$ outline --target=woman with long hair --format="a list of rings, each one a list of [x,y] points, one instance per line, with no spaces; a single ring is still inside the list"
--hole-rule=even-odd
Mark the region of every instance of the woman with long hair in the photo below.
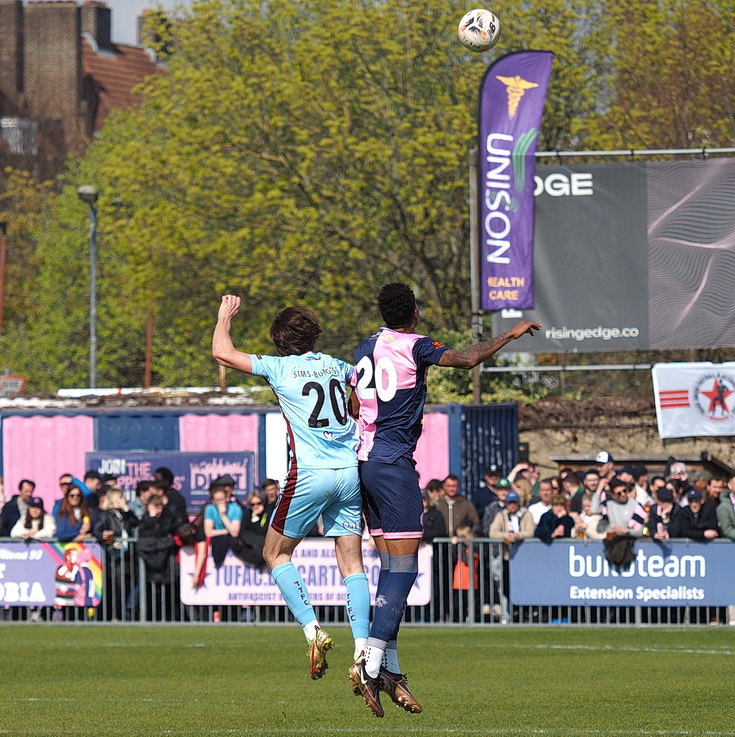
[[[93,521],[92,512],[84,499],[79,487],[73,484],[66,489],[60,506],[56,514],[57,530],[57,539],[61,542],[81,542],[88,539],[93,539],[91,533]]]
[[[57,529],[56,522],[53,515],[45,512],[43,500],[41,497],[33,497],[29,500],[26,515],[18,520],[10,532],[10,537],[27,540],[47,540],[55,538]]]

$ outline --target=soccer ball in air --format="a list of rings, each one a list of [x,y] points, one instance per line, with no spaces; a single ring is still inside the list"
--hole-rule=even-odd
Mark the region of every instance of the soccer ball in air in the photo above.
[[[466,13],[462,18],[458,27],[458,35],[462,45],[475,52],[483,52],[492,48],[497,42],[501,34],[500,22],[497,16],[489,10],[483,9],[474,9]]]

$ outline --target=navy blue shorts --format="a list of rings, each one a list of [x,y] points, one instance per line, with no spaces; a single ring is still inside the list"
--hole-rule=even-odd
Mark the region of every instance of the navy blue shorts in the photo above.
[[[419,477],[414,467],[407,462],[383,463],[368,460],[360,463],[360,476],[369,530],[372,536],[383,536],[387,539],[421,538],[423,534],[423,506],[419,484]]]

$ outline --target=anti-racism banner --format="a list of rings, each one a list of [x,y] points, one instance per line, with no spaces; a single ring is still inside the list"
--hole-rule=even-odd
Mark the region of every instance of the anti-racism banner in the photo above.
[[[103,575],[101,545],[96,543],[26,542],[0,542],[0,606],[69,606],[92,607],[101,603]]]
[[[187,605],[254,605],[259,604],[286,605],[269,572],[260,570],[242,562],[230,552],[218,569],[210,556],[207,560],[204,585],[196,590],[192,586],[195,568],[195,558],[192,549],[182,548],[180,560],[181,574],[181,601]],[[292,559],[307,586],[312,604],[318,605],[345,605],[346,593],[336,560],[334,540],[329,539],[304,539],[295,550]],[[408,606],[428,604],[431,598],[431,545],[422,545],[419,550],[418,575],[408,598]],[[373,601],[375,597],[380,569],[379,555],[370,541],[363,541],[363,559]]]
[[[86,452],[86,468],[97,471],[102,474],[113,474],[118,476],[117,485],[130,499],[134,496],[136,484],[142,480],[151,480],[157,467],[168,467],[174,475],[174,487],[185,497],[188,513],[196,513],[203,502],[209,502],[208,486],[219,476],[230,474],[236,482],[236,493],[244,499],[254,487],[254,453],[250,451],[214,453],[196,452],[122,452]]]
[[[488,68],[481,83],[479,99],[478,184],[481,273],[481,308],[485,310],[516,309],[531,309],[534,305],[533,267],[535,154],[554,54],[544,51],[522,51],[503,56]]]
[[[534,337],[526,336],[507,345],[503,352],[538,353],[624,351],[735,347],[735,322],[731,317],[732,271],[729,265],[735,260],[735,157],[704,160],[537,166],[535,186],[534,310],[502,310],[493,314],[493,334],[497,335],[511,328],[520,318],[539,322],[543,327]]]
[[[659,435],[663,438],[707,436],[726,436],[735,435],[735,363],[714,364],[709,362],[691,363],[661,363],[653,365],[652,374]]]
[[[635,558],[626,570],[618,570],[607,562],[602,541],[557,541],[547,544],[535,541],[526,541],[514,546],[510,563],[510,600],[518,606],[560,605],[591,606],[725,606],[735,603],[735,578],[732,574],[735,564],[735,545],[730,541],[702,543],[685,540],[672,540],[662,543],[651,541],[636,541],[634,546]]]

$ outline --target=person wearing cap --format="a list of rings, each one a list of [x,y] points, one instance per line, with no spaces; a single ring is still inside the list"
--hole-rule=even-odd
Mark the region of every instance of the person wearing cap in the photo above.
[[[702,494],[703,500],[706,494],[707,486],[712,477],[711,473],[704,469],[695,469],[690,476],[691,488],[698,490]]]
[[[237,486],[237,483],[234,477],[230,474],[224,474],[215,479],[213,483],[226,487],[233,494]]]
[[[507,492],[504,506],[495,517],[489,529],[490,537],[496,539],[501,539],[508,545],[512,543],[534,537],[535,525],[528,509],[521,506],[519,493],[511,489]]]
[[[509,544],[533,537],[535,525],[528,509],[521,506],[519,493],[511,489],[507,492],[503,509],[498,513],[490,526],[489,531],[491,538],[500,539]]]
[[[486,506],[481,517],[481,531],[483,536],[488,537],[491,524],[496,516],[505,506],[507,495],[512,489],[512,484],[507,478],[503,477],[497,480],[496,487],[496,491],[497,499]]]
[[[353,366],[314,349],[322,328],[316,314],[304,307],[288,307],[279,312],[271,324],[270,333],[277,355],[263,355],[236,350],[231,336],[232,322],[241,309],[241,297],[229,294],[222,297],[212,338],[212,355],[219,365],[265,379],[275,394],[289,429],[288,438],[290,461],[287,479],[266,533],[263,555],[274,581],[296,621],[300,624],[308,645],[309,672],[312,679],[322,678],[327,669],[327,654],[335,641],[320,625],[301,573],[292,560],[296,548],[321,516],[324,526],[324,535],[334,540],[337,565],[345,584],[347,616],[354,640],[354,657],[358,658],[367,647],[370,615],[370,593],[362,556],[362,501],[357,455],[358,437],[352,401],[348,402],[348,384],[356,373]]]
[[[470,500],[474,505],[478,515],[481,518],[487,506],[498,499],[497,491],[496,487],[499,479],[502,475],[502,469],[496,464],[490,464],[484,471],[483,476],[483,480],[470,496]]]
[[[615,475],[614,464],[614,460],[611,454],[607,451],[599,451],[595,457],[595,461],[600,478],[600,482],[599,489],[606,489],[610,481]]]
[[[45,512],[44,503],[42,497],[34,496],[29,499],[24,517],[17,521],[10,532],[10,538],[29,540],[49,540],[56,537],[57,526],[53,515]]]
[[[19,482],[18,489],[18,494],[14,495],[3,507],[2,512],[0,512],[0,526],[2,534],[8,535],[19,519],[25,517],[29,501],[33,496],[36,486],[35,482],[28,479],[24,479]]]
[[[689,480],[689,475],[685,463],[676,461],[670,460],[668,471],[666,475],[667,484],[673,487],[675,497],[674,502],[680,506],[686,506],[686,494],[691,486]]]
[[[686,495],[687,506],[683,507],[669,525],[669,535],[674,538],[686,538],[703,541],[715,539],[720,535],[715,509],[712,505],[704,504],[702,492],[697,489],[690,489]]]
[[[489,533],[491,538],[503,540],[502,555],[494,556],[491,560],[491,573],[494,583],[498,586],[501,609],[501,622],[505,624],[510,621],[510,610],[509,606],[510,586],[509,568],[510,552],[510,545],[533,537],[535,530],[535,524],[529,510],[520,506],[520,495],[512,489],[506,493],[505,506],[495,517],[490,527]]]

